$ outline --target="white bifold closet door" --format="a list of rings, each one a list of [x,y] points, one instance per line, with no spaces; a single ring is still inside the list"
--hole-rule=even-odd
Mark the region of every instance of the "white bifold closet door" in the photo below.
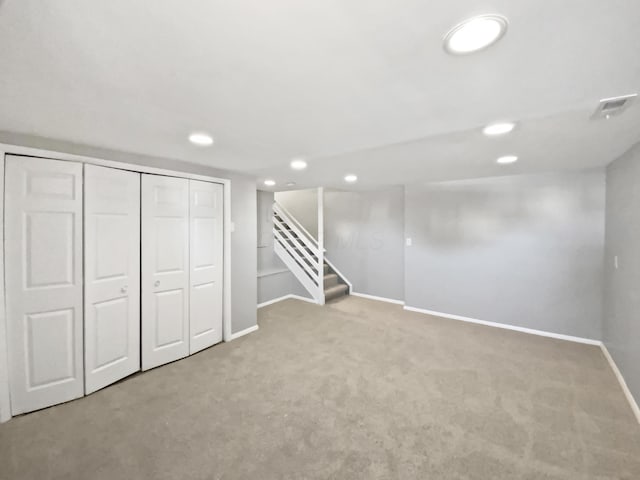
[[[189,179],[142,174],[142,272],[141,276],[142,300],[142,369],[146,370],[185,357],[189,355]]]
[[[35,410],[80,397],[84,394],[83,347],[82,235],[83,231],[82,164],[62,161],[6,155],[5,212],[5,259],[6,291],[12,410],[13,415]]]
[[[121,170],[86,164],[84,197],[85,207],[85,387],[87,395],[140,370],[140,174]]]
[[[223,312],[222,308],[223,254],[223,186],[219,184],[190,180],[190,353],[194,353],[222,341],[222,324]]]

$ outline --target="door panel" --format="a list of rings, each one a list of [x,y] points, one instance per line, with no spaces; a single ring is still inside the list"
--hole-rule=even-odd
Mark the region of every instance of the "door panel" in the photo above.
[[[184,357],[189,354],[189,231],[188,227],[189,215],[189,181],[185,179],[143,174],[142,181],[142,369],[146,370]]]
[[[35,410],[80,397],[84,392],[82,351],[83,347],[82,246],[82,165],[77,163],[7,155],[5,165],[5,244],[7,311],[12,409],[14,415]]]
[[[190,180],[190,285],[190,353],[194,353],[222,341],[222,313],[223,233],[223,186],[219,184]]]
[[[85,174],[85,373],[86,393],[91,393],[140,370],[140,174],[121,170],[91,165],[85,165]]]

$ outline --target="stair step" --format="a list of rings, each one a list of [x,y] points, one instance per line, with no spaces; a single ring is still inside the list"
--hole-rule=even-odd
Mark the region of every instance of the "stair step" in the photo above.
[[[332,287],[338,284],[338,277],[335,273],[331,273],[329,274],[325,273],[324,278],[324,289],[326,289],[330,287]]]
[[[324,290],[325,296],[325,301],[329,301],[333,299],[337,298],[346,294],[348,290],[348,286],[345,284],[338,284],[334,286]]]
[[[325,275],[329,274],[330,270],[330,269],[329,265],[325,263],[324,266],[324,275]]]

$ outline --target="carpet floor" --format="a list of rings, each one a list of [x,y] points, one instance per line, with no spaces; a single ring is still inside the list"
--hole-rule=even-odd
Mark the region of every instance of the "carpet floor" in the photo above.
[[[269,479],[414,479],[521,480],[640,479],[640,428],[600,348],[407,312],[399,306],[348,296],[324,307],[290,299],[259,310],[259,331],[227,344],[222,344],[185,359],[135,376],[82,399],[16,418],[0,426],[0,479],[5,480]]]

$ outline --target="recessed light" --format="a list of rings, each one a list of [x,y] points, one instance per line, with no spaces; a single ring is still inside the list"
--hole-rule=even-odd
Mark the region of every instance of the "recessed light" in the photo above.
[[[297,170],[303,170],[307,168],[307,162],[301,159],[296,159],[292,161],[291,161],[290,165],[292,169]]]
[[[264,181],[264,185],[269,186],[275,186],[276,184],[276,182],[275,181],[271,179],[268,179]]]
[[[503,156],[497,159],[497,163],[500,164],[510,164],[516,162],[518,159],[518,157],[514,155],[506,155],[508,156]]]
[[[488,125],[483,129],[483,133],[488,136],[496,136],[506,134],[511,132],[515,127],[515,123],[511,122],[502,122],[500,123],[496,123]]]
[[[344,180],[349,183],[353,183],[357,181],[358,179],[359,178],[355,175],[353,174],[349,174],[344,177]]]
[[[462,55],[472,53],[487,48],[503,37],[506,32],[508,24],[507,19],[503,16],[494,14],[473,17],[464,21],[453,28],[447,33],[444,39],[444,47],[447,52],[454,55]]]
[[[288,187],[292,187],[296,185],[296,183],[294,182],[289,182],[285,185]]]
[[[202,132],[195,132],[189,135],[189,141],[194,144],[200,146],[211,146],[214,142],[213,138],[209,134]]]

